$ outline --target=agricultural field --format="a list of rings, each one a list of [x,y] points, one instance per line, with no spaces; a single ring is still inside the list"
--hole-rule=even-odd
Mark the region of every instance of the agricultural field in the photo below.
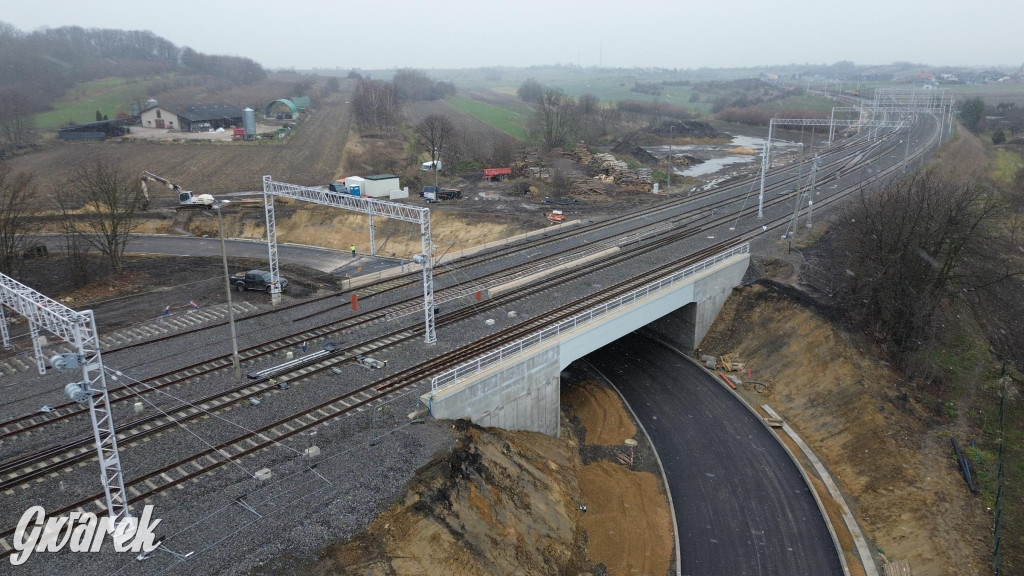
[[[131,78],[110,78],[81,83],[77,84],[55,103],[55,109],[35,115],[35,127],[40,130],[55,130],[71,122],[81,124],[95,121],[96,110],[112,119],[120,112],[130,113],[129,103],[148,99],[158,84],[165,83],[174,78],[172,73],[147,79]]]
[[[123,142],[111,140],[99,142],[56,143],[39,151],[10,159],[9,163],[14,170],[29,172],[36,176],[42,190],[47,190],[64,183],[66,169],[94,160],[116,161],[132,172],[149,171],[160,175],[186,188],[201,193],[222,194],[228,192],[262,190],[262,175],[269,174],[277,180],[306,185],[321,185],[340,175],[340,161],[351,124],[351,119],[346,92],[331,96],[310,113],[291,137],[285,141],[231,142],[165,142],[145,141]],[[271,86],[268,91],[280,94],[281,86]]]
[[[776,101],[765,103],[760,106],[768,110],[810,110],[826,112],[830,112],[832,108],[837,105],[833,99],[815,94],[806,93],[798,96],[790,96]]]
[[[521,140],[526,140],[528,136],[528,123],[532,112],[530,108],[524,104],[513,107],[499,107],[476,100],[461,97],[445,100],[449,105],[459,111],[470,115],[503,132]]]

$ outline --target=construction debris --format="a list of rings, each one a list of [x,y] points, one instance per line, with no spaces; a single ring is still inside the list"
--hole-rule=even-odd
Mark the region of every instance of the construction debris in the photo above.
[[[745,368],[745,363],[739,361],[739,359],[733,354],[724,354],[720,357],[716,369],[723,370],[728,372],[741,371]]]

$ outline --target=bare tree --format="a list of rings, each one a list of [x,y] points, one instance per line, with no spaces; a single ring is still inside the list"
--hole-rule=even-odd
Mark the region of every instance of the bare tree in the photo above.
[[[362,129],[389,130],[396,124],[399,107],[394,84],[378,81],[368,80],[360,78],[353,94],[353,111],[357,121]]]
[[[136,214],[140,212],[145,200],[138,177],[130,174],[120,166],[102,161],[97,161],[92,164],[80,166],[72,171],[70,177],[65,179],[66,183],[57,190],[57,200],[62,216],[62,223],[66,234],[80,238],[106,256],[116,274],[123,271],[123,254],[129,235],[137,225]]]
[[[456,128],[454,123],[447,117],[436,113],[428,116],[415,127],[415,132],[419,137],[426,150],[430,152],[432,162],[438,162],[442,150],[450,146],[456,139]]]
[[[6,274],[13,274],[19,262],[25,243],[24,234],[27,230],[27,224],[24,217],[26,213],[26,204],[29,198],[35,195],[35,188],[31,175],[23,173],[14,174],[8,166],[0,164],[0,271]]]
[[[1006,252],[995,247],[1005,246],[1008,237],[1001,223],[1007,213],[1006,202],[993,188],[973,180],[959,180],[928,171],[893,183],[874,193],[864,192],[838,213],[832,224],[836,263],[845,281],[841,295],[855,319],[879,338],[894,344],[898,355],[921,346],[933,331],[935,314],[943,305],[1022,276],[1020,271],[1007,266]]]
[[[33,139],[32,120],[33,111],[28,103],[30,99],[18,91],[9,89],[0,89],[0,157],[31,144]]]
[[[563,145],[567,141],[575,137],[578,126],[578,112],[575,101],[572,97],[568,96],[560,89],[549,88],[544,90],[536,112],[537,129],[541,140],[546,148],[551,148]]]

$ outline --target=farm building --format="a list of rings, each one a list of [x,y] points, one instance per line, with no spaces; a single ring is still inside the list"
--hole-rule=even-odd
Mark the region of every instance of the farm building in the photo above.
[[[278,99],[271,102],[267,105],[264,111],[265,118],[291,119],[301,113],[305,113],[308,109],[310,105],[310,99],[307,97],[295,97],[288,99]]]
[[[119,118],[64,127],[58,131],[58,137],[63,140],[103,140],[108,137],[116,137],[124,135],[129,129],[125,126],[131,123],[132,119],[130,118]]]
[[[183,104],[176,107],[157,106],[146,110],[141,113],[141,125],[145,127],[173,129],[182,131],[197,132],[203,132],[212,129],[229,127],[242,125],[243,112],[241,108],[223,103],[215,104]]]

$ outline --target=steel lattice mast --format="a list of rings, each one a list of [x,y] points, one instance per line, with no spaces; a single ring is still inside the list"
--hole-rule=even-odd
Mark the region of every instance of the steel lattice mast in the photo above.
[[[77,312],[0,273],[0,303],[28,319],[38,363],[44,372],[45,366],[37,332],[42,328],[72,345],[77,352],[53,356],[51,362],[55,368],[62,370],[82,369],[82,381],[65,386],[65,393],[73,400],[88,404],[100,466],[108,514],[115,525],[130,515],[105,377],[100,350],[100,344],[92,310]],[[4,347],[9,346],[8,334],[3,330]]]

